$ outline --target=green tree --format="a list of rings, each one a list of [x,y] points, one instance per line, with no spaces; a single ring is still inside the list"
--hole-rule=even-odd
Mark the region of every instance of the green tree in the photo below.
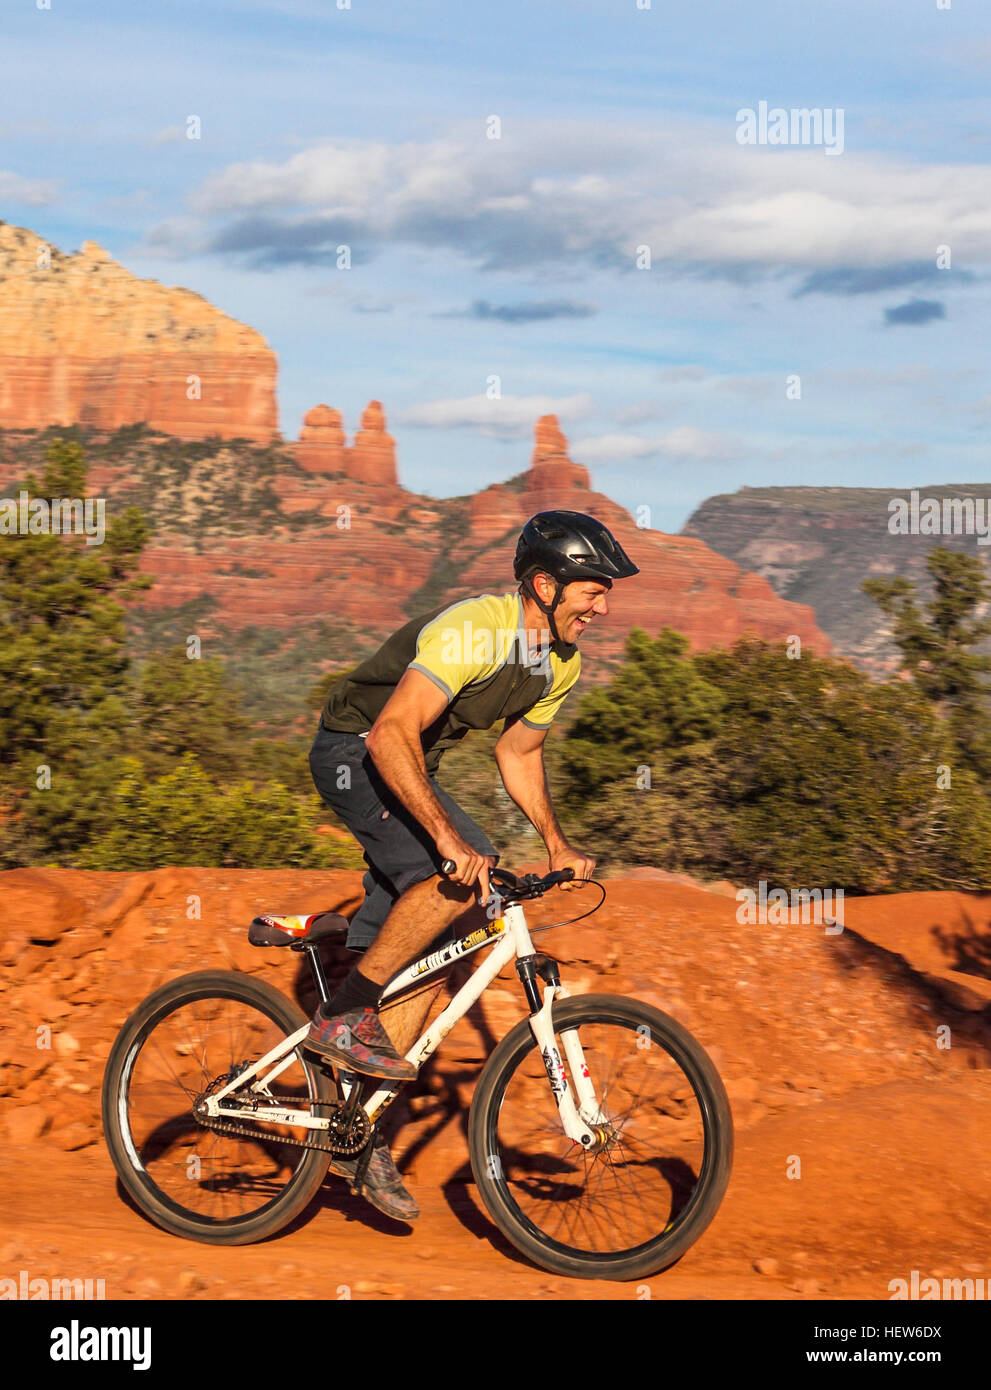
[[[127,758],[112,797],[113,823],[87,846],[80,857],[84,867],[99,869],[147,869],[162,865],[245,867],[328,867],[349,861],[343,847],[313,835],[308,815],[288,790],[275,784],[259,787],[248,780],[226,788],[215,787],[192,754],[185,754],[176,769],[150,782],[140,761]]]
[[[738,881],[772,880],[785,885],[843,887],[846,891],[879,892],[938,885],[941,874],[974,886],[990,880],[991,858],[987,850],[970,862],[953,847],[948,826],[963,813],[987,824],[988,806],[974,783],[957,782],[951,792],[940,788],[940,769],[948,760],[951,741],[931,705],[906,682],[877,683],[848,664],[812,656],[789,660],[784,646],[742,640],[729,652],[706,652],[695,658],[702,672],[724,693],[723,721],[711,749],[719,775],[711,790],[724,822],[726,853],[722,874]]]
[[[991,775],[991,710],[989,690],[983,678],[991,668],[991,658],[972,649],[991,632],[991,619],[976,616],[991,600],[991,594],[981,562],[963,552],[935,546],[927,555],[926,566],[932,582],[932,597],[920,608],[916,595],[916,586],[903,577],[867,580],[862,586],[893,624],[893,641],[901,653],[903,669],[909,673],[917,689],[943,713],[965,766],[987,780]]]
[[[17,534],[0,537],[0,799],[8,830],[0,856],[0,863],[24,862],[23,856],[61,854],[83,842],[101,820],[104,789],[113,778],[115,761],[123,752],[123,733],[127,720],[128,666],[121,601],[151,583],[135,569],[149,530],[141,513],[130,507],[109,523],[103,545],[91,545],[80,535]],[[86,462],[79,443],[55,438],[49,446],[41,483],[31,474],[22,485],[32,498],[84,497],[86,488]]]
[[[718,726],[722,701],[720,691],[703,676],[688,653],[688,640],[668,627],[654,640],[637,627],[628,636],[624,663],[610,683],[582,696],[558,756],[564,780],[564,808],[581,816],[594,809],[599,792],[608,784],[635,779],[637,766],[648,764],[659,753],[694,744],[712,735]]]
[[[504,788],[494,757],[494,747],[504,728],[501,720],[493,729],[472,732],[444,753],[437,778],[440,785],[451,793],[469,816],[485,830],[501,857],[500,866],[513,870],[519,860],[546,857],[544,844],[526,816],[514,803]]]
[[[605,869],[645,865],[693,874],[702,879],[727,876],[730,858],[728,841],[732,823],[718,801],[719,768],[709,740],[672,751],[660,751],[650,759],[646,769],[603,787],[586,809],[580,828],[573,834],[574,843],[601,859]]]
[[[357,662],[346,667],[324,673],[311,687],[306,696],[306,704],[308,708],[318,711],[322,710],[332,687],[342,680],[348,677],[357,667]]]
[[[266,744],[252,763],[251,725],[239,713],[240,692],[229,683],[219,660],[189,661],[183,647],[151,656],[137,676],[129,663],[122,603],[152,582],[135,571],[150,528],[140,512],[130,507],[111,521],[102,544],[89,546],[83,536],[39,534],[0,536],[0,819],[3,823],[0,864],[11,866],[40,862],[111,868],[148,867],[158,863],[352,865],[353,849],[311,831],[322,809],[314,790],[303,780],[287,789],[277,775],[292,756]],[[33,497],[85,497],[87,465],[78,439],[54,438],[49,442],[42,481],[29,474],[23,487]],[[300,754],[301,776],[309,770]]]
[[[991,808],[975,777],[962,769],[943,785],[953,746],[949,730],[929,701],[908,682],[876,683],[849,664],[811,656],[789,660],[785,646],[743,639],[730,650],[677,656],[680,668],[665,667],[669,683],[662,697],[644,688],[647,648],[639,637],[622,672],[579,712],[564,741],[562,766],[567,798],[584,820],[576,841],[610,867],[641,863],[754,885],[761,878],[785,887],[828,887],[867,892],[946,886],[976,889],[991,885]],[[573,737],[578,741],[577,757],[566,748]]]
[[[134,722],[137,741],[133,751],[140,757],[149,776],[156,777],[173,768],[186,753],[194,753],[205,772],[214,779],[224,780],[248,771],[245,757],[252,726],[240,712],[240,691],[229,682],[223,662],[216,658],[188,659],[185,647],[178,646],[151,657],[143,667],[134,695]]]
[[[106,700],[125,695],[128,665],[121,600],[151,581],[130,578],[148,533],[144,518],[131,508],[122,517],[111,522],[104,545],[90,547],[82,537],[39,534],[3,536],[0,548],[0,765],[8,767],[25,754],[49,750],[52,723],[60,713],[84,720]],[[85,489],[85,465],[79,444],[56,441],[51,445],[42,485],[31,475],[23,485],[30,496],[81,495]]]
[[[315,800],[317,796],[309,766],[308,757],[313,738],[310,734],[288,736],[281,739],[271,738],[254,738],[242,747],[233,765],[263,781],[282,784],[298,796],[314,798],[314,807],[321,820],[327,820],[331,816],[330,808]]]

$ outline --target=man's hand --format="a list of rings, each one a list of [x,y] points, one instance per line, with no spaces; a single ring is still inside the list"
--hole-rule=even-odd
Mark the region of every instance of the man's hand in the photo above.
[[[571,867],[574,871],[574,880],[559,884],[558,887],[563,890],[571,890],[578,887],[578,880],[586,880],[590,878],[594,869],[595,861],[569,846],[563,846],[549,856],[549,867],[551,872]]]
[[[474,849],[452,830],[449,834],[439,835],[435,842],[437,850],[442,859],[451,859],[455,865],[455,871],[447,876],[449,881],[469,886],[478,881],[483,903],[487,902],[490,896],[489,870],[496,862],[492,856],[484,856]]]

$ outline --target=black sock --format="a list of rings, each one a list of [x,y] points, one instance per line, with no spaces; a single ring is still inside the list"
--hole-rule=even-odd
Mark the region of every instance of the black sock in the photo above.
[[[330,1017],[364,1008],[376,1009],[383,986],[369,979],[361,973],[359,967],[355,966],[344,982],[327,1004],[320,1006],[324,1017]]]

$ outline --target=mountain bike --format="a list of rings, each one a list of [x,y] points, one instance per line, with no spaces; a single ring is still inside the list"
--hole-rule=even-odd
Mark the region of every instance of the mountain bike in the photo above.
[[[382,1004],[409,994],[430,977],[488,946],[489,953],[405,1055],[420,1067],[513,958],[529,1012],[493,1049],[476,1085],[467,1119],[470,1163],[479,1194],[493,1222],[514,1247],[538,1265],[560,1275],[618,1280],[641,1278],[671,1265],[699,1238],[717,1211],[729,1180],[733,1143],[732,1118],[724,1086],[706,1051],[678,1022],[643,1001],[605,994],[570,996],[554,958],[535,950],[522,905],[574,876],[571,869],[523,877],[496,868],[489,872],[500,915],[405,967],[383,989]],[[206,971],[184,976],[153,992],[127,1019],[110,1052],[102,1091],[105,1138],[120,1181],[142,1212],[171,1234],[217,1245],[251,1244],[279,1231],[308,1207],[334,1158],[358,1156],[351,1189],[360,1192],[375,1127],[402,1085],[337,1070],[304,1048],[309,1022],[297,1005],[269,984],[240,972]],[[266,916],[253,919],[248,939],[259,947],[284,947],[307,956],[321,1001],[330,997],[318,946],[324,941],[342,941],[349,924],[335,913]],[[602,896],[589,913],[533,930],[533,935],[590,916],[606,898],[601,883]]]

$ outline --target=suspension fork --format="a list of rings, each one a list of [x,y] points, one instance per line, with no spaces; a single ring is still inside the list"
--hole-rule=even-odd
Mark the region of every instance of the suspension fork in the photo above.
[[[578,1100],[579,1111],[582,1117],[593,1124],[606,1122],[590,1073],[576,1027],[560,1033]],[[558,999],[572,997],[566,987],[560,986],[555,994]]]
[[[555,999],[568,997],[568,991],[562,986],[556,962],[544,956],[535,955],[518,958],[517,969],[531,1008],[529,1023],[543,1061],[565,1133],[584,1149],[598,1148],[600,1137],[592,1126],[600,1118],[600,1107],[576,1029],[572,1028],[560,1034],[568,1064],[566,1070],[555,1039],[552,1012]],[[538,974],[545,983],[542,1003],[536,984]],[[574,1086],[574,1095],[568,1080],[569,1069]]]

